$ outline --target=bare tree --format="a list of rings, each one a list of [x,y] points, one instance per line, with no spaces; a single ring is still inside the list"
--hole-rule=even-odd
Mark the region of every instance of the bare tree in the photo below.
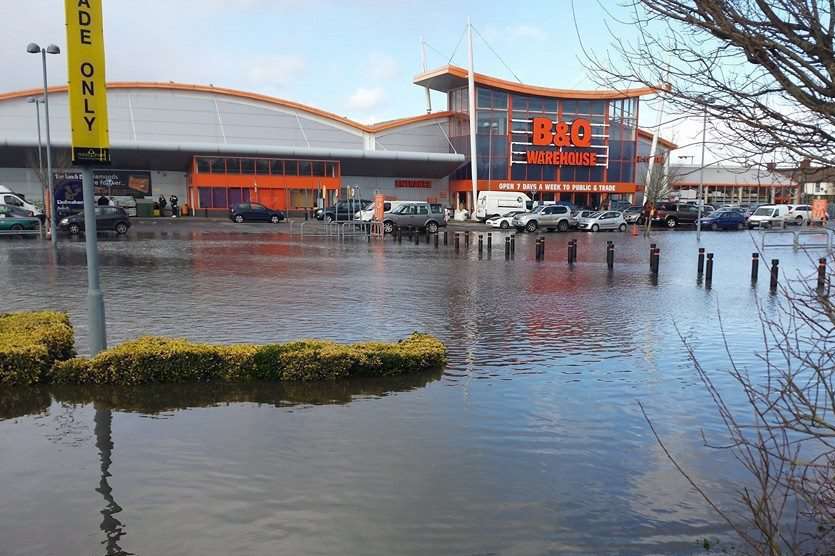
[[[651,232],[651,228],[652,222],[650,217],[651,213],[660,202],[667,200],[673,191],[678,178],[678,174],[676,170],[664,164],[654,164],[650,172],[643,174],[645,219],[645,226],[644,235],[649,236]]]
[[[830,0],[620,0],[626,21],[610,13],[610,25],[624,25],[638,32],[638,38],[630,42],[615,31],[610,34],[613,47],[605,56],[586,51],[594,75],[600,83],[610,87],[638,84],[657,87],[661,82],[670,86],[668,100],[679,114],[701,115],[705,110],[712,125],[742,159],[811,160],[830,165],[835,157],[835,3]]]

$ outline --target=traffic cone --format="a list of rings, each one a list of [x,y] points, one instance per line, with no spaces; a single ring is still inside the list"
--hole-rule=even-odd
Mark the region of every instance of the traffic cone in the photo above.
[[[638,228],[636,223],[634,221],[632,224],[631,231],[631,235],[634,236],[638,236],[639,234]]]

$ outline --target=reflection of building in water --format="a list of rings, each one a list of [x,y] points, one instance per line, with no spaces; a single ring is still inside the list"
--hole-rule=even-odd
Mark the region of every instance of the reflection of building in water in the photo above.
[[[99,450],[100,468],[101,472],[99,486],[95,490],[104,498],[105,506],[100,512],[103,517],[99,528],[105,533],[105,538],[102,542],[105,546],[106,550],[105,554],[109,556],[126,556],[132,554],[122,549],[119,543],[122,537],[126,534],[122,522],[115,516],[123,510],[116,502],[112,494],[112,489],[109,483],[113,447],[112,434],[112,410],[96,407],[94,420],[95,426],[96,446]]]

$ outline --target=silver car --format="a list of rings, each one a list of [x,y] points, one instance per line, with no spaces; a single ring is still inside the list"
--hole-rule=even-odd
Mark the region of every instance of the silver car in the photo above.
[[[556,229],[562,232],[567,231],[571,224],[571,213],[568,206],[560,205],[545,205],[536,207],[532,212],[515,216],[512,221],[512,225],[519,231],[524,230],[529,232],[533,232],[540,228],[544,228],[549,231]]]
[[[424,228],[430,233],[436,233],[441,226],[446,226],[446,222],[444,212],[441,205],[424,202],[405,202],[384,215],[383,229],[385,233],[392,233],[397,227],[406,228],[412,227],[424,229]]]
[[[624,219],[622,212],[616,211],[600,211],[578,220],[577,228],[580,230],[588,230],[594,232],[601,230],[611,230],[626,231],[627,225]]]

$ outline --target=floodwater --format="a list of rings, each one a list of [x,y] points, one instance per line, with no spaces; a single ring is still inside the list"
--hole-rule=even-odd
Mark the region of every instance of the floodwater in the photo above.
[[[441,374],[311,385],[216,385],[115,388],[0,388],[0,555],[91,554],[96,555],[425,554],[696,554],[705,538],[732,544],[728,530],[672,466],[652,435],[638,405],[641,401],[666,445],[698,483],[730,509],[734,491],[747,480],[730,454],[703,446],[700,433],[721,440],[722,425],[675,329],[680,331],[737,410],[746,406],[729,378],[718,314],[736,362],[757,374],[762,343],[758,309],[773,313],[780,299],[769,294],[765,266],[755,288],[748,281],[753,240],[747,232],[704,233],[701,244],[717,257],[712,290],[696,282],[696,233],[660,231],[651,238],[662,250],[658,280],[648,273],[648,240],[626,234],[547,234],[546,261],[534,261],[534,236],[518,236],[514,261],[504,260],[502,235],[495,233],[493,250],[479,258],[475,239],[469,249],[408,243],[292,237],[269,226],[177,222],[135,228],[126,239],[102,239],[100,249],[110,344],[149,333],[217,342],[267,342],[309,337],[339,340],[396,340],[416,329],[437,335],[449,345],[449,365]],[[45,241],[0,241],[0,310],[61,309],[71,313],[81,352],[86,348],[84,243],[63,240],[54,252]],[[775,247],[764,254],[781,260],[781,278],[813,274],[816,253]],[[566,262],[567,240],[578,239],[579,262],[571,268]],[[616,243],[615,270],[608,273],[605,263],[606,240]]]

